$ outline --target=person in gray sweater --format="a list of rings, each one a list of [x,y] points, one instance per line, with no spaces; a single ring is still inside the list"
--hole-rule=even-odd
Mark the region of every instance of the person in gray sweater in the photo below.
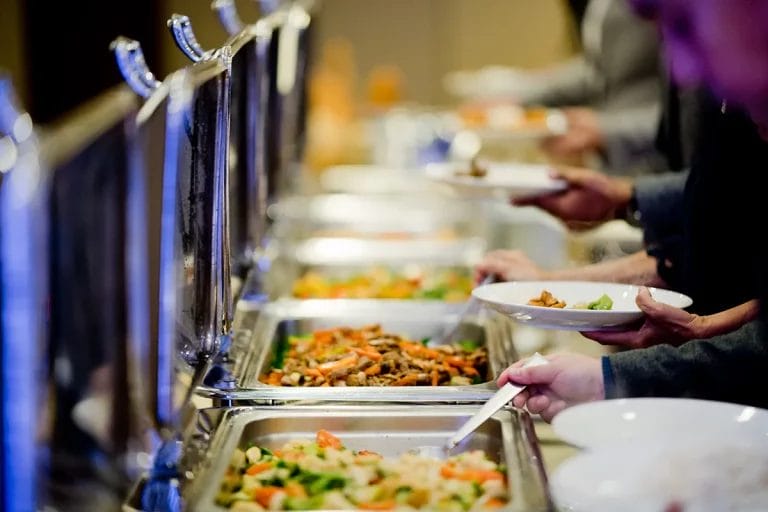
[[[766,313],[763,309],[759,319],[748,322],[732,332],[706,340],[694,340],[677,347],[668,344],[607,356],[600,359],[565,354],[550,357],[550,365],[522,369],[523,362],[513,365],[499,377],[499,385],[509,381],[532,386],[513,401],[517,407],[524,406],[548,420],[564,408],[575,403],[625,396],[683,396],[731,401],[764,407],[768,406],[768,395],[761,379],[768,366],[768,339],[766,335]],[[716,0],[635,0],[661,21],[671,61],[679,79],[703,81],[720,95],[745,108],[754,122],[753,130],[764,136],[768,125],[768,35],[763,29],[768,19],[768,3],[734,0],[727,3]],[[751,254],[746,254],[734,247],[717,247],[717,237],[713,236],[710,247],[685,247],[687,253],[704,252],[701,248],[719,250],[721,255],[731,251],[731,258],[720,263],[751,276],[754,288],[747,293],[755,293],[764,305],[768,295],[764,265],[768,254],[762,234],[753,231],[750,225],[758,220],[753,216],[744,216],[738,224],[705,226],[690,222],[700,241],[707,230],[732,230],[751,239]],[[717,210],[719,198],[744,195],[744,204],[760,200],[765,178],[765,160],[747,158],[742,162],[734,163],[732,168],[719,168],[720,173],[731,173],[744,162],[755,181],[730,180],[740,183],[733,189],[716,189],[705,179],[711,186],[698,189],[693,198],[695,208]],[[721,127],[708,139],[711,146],[728,145],[719,141],[730,134]],[[731,108],[724,102],[722,111]]]

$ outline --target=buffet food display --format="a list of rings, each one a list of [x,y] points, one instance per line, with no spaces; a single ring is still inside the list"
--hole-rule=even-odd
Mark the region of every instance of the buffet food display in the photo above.
[[[385,457],[375,451],[347,449],[339,438],[326,430],[319,430],[314,439],[298,439],[290,441],[274,451],[254,445],[245,450],[235,449],[216,502],[235,511],[288,510],[444,510],[497,509],[507,505],[506,468],[490,459],[480,450],[462,453],[441,460],[407,452],[396,458]]]
[[[195,431],[198,439],[205,439],[198,450],[189,450],[187,469],[195,475],[184,493],[199,511],[324,510],[439,510],[458,511],[503,510],[513,512],[552,511],[531,418],[524,411],[502,410],[495,414],[446,457],[438,459],[421,448],[441,446],[477,409],[470,405],[413,405],[285,404],[280,406],[242,407],[202,410]]]
[[[388,299],[417,299],[440,300],[451,302],[465,301],[470,295],[473,285],[471,278],[467,271],[450,270],[436,271],[427,274],[421,273],[410,276],[404,273],[381,267],[375,267],[366,271],[338,277],[316,270],[309,270],[294,282],[292,291],[294,297],[305,299],[312,298],[365,298]]]
[[[261,377],[262,382],[269,385],[292,386],[380,386],[447,385],[462,386],[481,383],[488,367],[487,349],[478,345],[474,340],[464,340],[454,344],[430,347],[428,338],[420,341],[411,340],[403,336],[384,332],[379,324],[355,329],[347,327],[319,330],[305,336],[289,336],[278,349],[269,372]]]

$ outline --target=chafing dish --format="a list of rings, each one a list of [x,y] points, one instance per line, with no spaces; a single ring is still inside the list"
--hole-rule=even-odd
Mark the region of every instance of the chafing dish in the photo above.
[[[395,272],[410,275],[420,272],[427,274],[450,269],[469,271],[470,267],[482,258],[485,248],[485,240],[478,238],[439,241],[417,240],[365,240],[346,238],[315,238],[299,241],[275,241],[268,249],[277,254],[271,261],[270,271],[264,278],[264,293],[273,298],[291,296],[294,282],[308,271],[315,271],[328,276],[347,277],[368,271],[373,267],[387,268]]]
[[[317,430],[326,429],[338,436],[349,448],[374,450],[385,456],[396,456],[421,446],[442,445],[475,411],[476,407],[427,405],[419,408],[396,406],[381,407],[367,406],[233,408],[222,414],[220,410],[201,411],[197,426],[187,434],[186,469],[187,480],[182,483],[182,493],[189,507],[199,511],[224,511],[215,502],[215,497],[234,450],[253,443],[275,449],[291,439],[313,438]],[[456,452],[477,449],[484,450],[490,458],[507,465],[511,501],[505,510],[531,512],[552,510],[546,479],[530,417],[524,411],[504,409],[496,414],[469,437]]]
[[[341,326],[359,327],[370,323],[379,323],[385,331],[406,334],[412,339],[436,337],[447,326],[457,321],[461,306],[439,302],[384,300],[280,300],[259,308],[251,308],[246,301],[238,304],[236,331],[240,334],[235,336],[230,348],[231,369],[235,382],[231,389],[197,388],[200,393],[215,400],[240,403],[325,400],[348,402],[466,402],[487,400],[497,388],[493,382],[503,369],[518,358],[511,340],[508,319],[489,311],[483,311],[460,327],[457,339],[470,339],[486,346],[489,353],[489,372],[483,385],[451,386],[355,387],[352,393],[349,388],[336,387],[300,388],[269,386],[258,381],[259,377],[270,369],[276,348],[290,335],[307,333],[317,329]]]
[[[327,194],[315,196],[290,196],[269,207],[268,214],[274,222],[275,234],[281,237],[304,238],[323,235],[332,236],[333,230],[357,232],[363,237],[379,234],[383,236],[399,234],[409,238],[439,238],[441,233],[456,238],[481,233],[483,228],[482,216],[477,215],[472,203],[457,201],[450,202],[438,197],[390,196],[369,196],[349,194]]]
[[[49,257],[48,228],[50,213],[49,189],[51,176],[47,168],[41,164],[37,137],[33,130],[30,116],[19,107],[9,78],[0,73],[0,298],[0,425],[0,442],[4,448],[0,452],[0,472],[3,476],[0,486],[4,510],[41,510],[46,504],[37,494],[44,480],[40,467],[39,437],[32,434],[46,417],[48,403],[44,401],[47,366],[40,356],[46,352],[47,343],[46,304],[49,297],[48,263]]]

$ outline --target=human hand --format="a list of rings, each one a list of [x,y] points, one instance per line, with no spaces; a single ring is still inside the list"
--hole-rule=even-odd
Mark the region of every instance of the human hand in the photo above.
[[[546,153],[555,158],[571,158],[582,155],[583,153],[600,150],[604,144],[603,136],[600,129],[598,116],[593,109],[584,107],[568,107],[561,110],[567,121],[567,131],[563,134],[547,137],[542,143],[542,148]]]
[[[486,254],[482,261],[475,268],[475,280],[478,284],[489,275],[496,275],[500,281],[511,281],[542,280],[546,279],[546,273],[527,256],[524,252],[517,250],[495,250]]]
[[[555,354],[546,357],[549,364],[523,368],[524,360],[519,361],[502,372],[497,381],[498,386],[502,386],[508,382],[519,385],[529,386],[513,399],[513,405],[519,408],[526,407],[532,414],[540,414],[543,419],[548,422],[563,409],[581,403],[605,399],[601,361],[598,359],[576,354]]]
[[[624,331],[606,332],[581,332],[584,336],[605,345],[618,345],[630,348],[642,348],[660,344],[679,345],[689,340],[707,337],[708,329],[708,317],[691,314],[682,309],[671,306],[654,300],[646,287],[642,287],[637,295],[636,304],[646,316],[638,328]]]
[[[609,220],[617,217],[617,212],[625,209],[632,196],[633,181],[627,178],[612,177],[587,168],[559,168],[552,172],[552,178],[564,180],[567,184],[567,189],[558,193],[514,200],[513,204],[520,206],[536,206],[567,222],[592,222]]]

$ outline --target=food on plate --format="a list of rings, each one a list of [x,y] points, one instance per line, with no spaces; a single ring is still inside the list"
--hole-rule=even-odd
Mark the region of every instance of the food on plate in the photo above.
[[[456,171],[455,175],[458,177],[463,177],[482,178],[486,177],[488,173],[488,168],[481,166],[476,158],[473,158],[470,162],[470,166],[468,171],[460,170]]]
[[[548,290],[543,290],[539,296],[530,299],[526,304],[534,306],[564,309],[567,305],[566,302],[554,297]],[[603,294],[600,298],[590,302],[579,303],[572,305],[570,309],[582,309],[606,311],[612,309],[613,305],[613,301],[607,294]]]
[[[373,451],[348,449],[330,432],[319,430],[314,440],[292,440],[274,452],[263,446],[252,446],[244,450],[235,450],[216,499],[218,504],[238,512],[252,512],[266,510],[433,510],[459,511],[495,509],[506,506],[509,499],[505,467],[491,460],[481,451],[470,451],[441,460],[413,453],[406,453],[396,458],[384,457]]]
[[[290,336],[277,349],[269,372],[261,376],[261,382],[275,386],[307,387],[326,386],[411,386],[468,385],[482,382],[488,370],[488,350],[469,339],[454,344],[429,347],[428,340],[414,341],[399,335],[385,333],[379,324],[356,329],[344,327],[316,331],[306,336]]]
[[[375,268],[368,271],[343,278],[334,278],[317,271],[308,271],[294,283],[293,290],[294,297],[305,299],[314,298],[367,298],[390,299],[426,299],[459,302],[466,300],[471,293],[473,286],[472,280],[468,273],[455,270],[436,272],[429,275],[420,274],[413,276],[409,276],[383,268]]]
[[[538,296],[530,299],[527,303],[529,305],[541,307],[558,308],[562,309],[566,307],[566,302],[560,300],[554,297],[550,292],[546,290],[542,290],[541,294]]]
[[[613,301],[607,294],[603,294],[600,298],[588,303],[583,303],[577,304],[572,307],[575,309],[579,309],[600,310],[604,311],[611,310],[613,305]]]

